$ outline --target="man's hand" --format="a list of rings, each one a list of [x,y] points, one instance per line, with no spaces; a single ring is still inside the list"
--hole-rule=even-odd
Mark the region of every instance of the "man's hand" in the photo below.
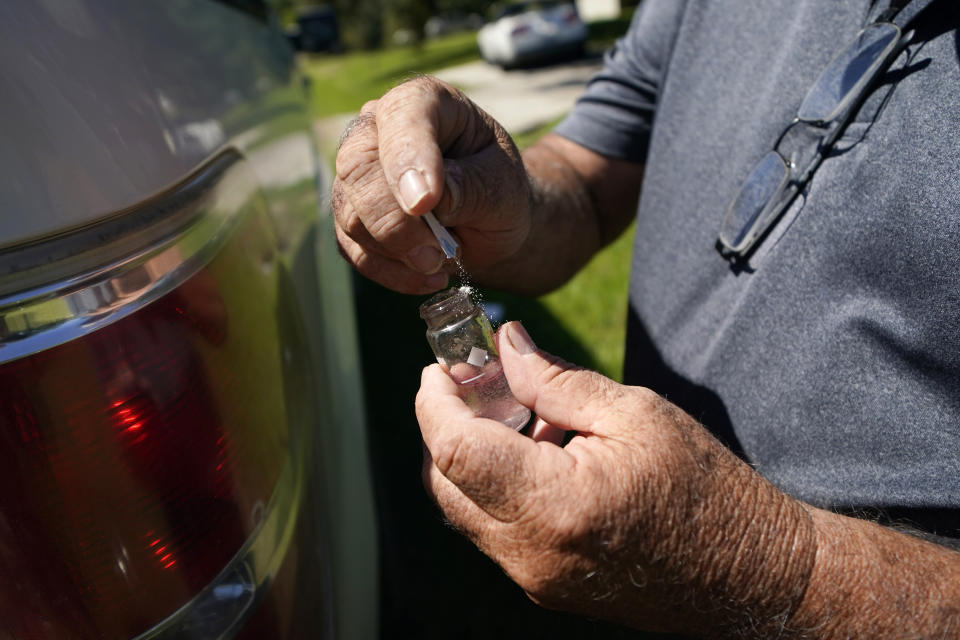
[[[528,438],[498,423],[475,417],[459,398],[456,385],[436,364],[425,369],[416,409],[426,447],[423,482],[445,514],[536,601],[546,606],[613,620],[642,629],[679,632],[707,637],[925,638],[956,637],[960,629],[960,554],[868,523],[816,509],[785,496],[727,450],[690,417],[649,390],[619,385],[593,372],[579,370],[538,351],[518,323],[503,326],[498,336],[504,371],[517,399],[538,414],[537,436]],[[557,430],[577,432],[565,448],[558,447],[552,434]]]
[[[763,619],[783,619],[801,599],[815,554],[811,521],[801,506],[774,489],[703,430],[693,419],[649,390],[619,385],[593,372],[579,370],[537,351],[521,326],[512,322],[499,331],[499,346],[506,376],[517,398],[551,428],[578,433],[563,449],[548,441],[527,438],[493,421],[476,418],[458,397],[455,383],[436,365],[425,369],[416,410],[427,449],[424,471],[425,484],[447,517],[503,568],[535,600],[543,605],[611,619],[644,629],[712,634]],[[731,603],[749,605],[749,609],[733,610]]]
[[[398,292],[422,294],[444,287],[453,264],[445,260],[427,225],[417,218],[432,210],[460,241],[463,264],[476,284],[528,294],[545,292],[562,284],[627,226],[635,213],[643,166],[602,156],[556,134],[549,134],[520,154],[504,129],[457,90],[434,78],[422,77],[398,86],[380,99],[367,104],[345,135],[337,158],[337,172],[332,197],[338,242],[345,257],[365,276]]]
[[[361,273],[389,288],[406,293],[428,293],[446,285],[444,257],[428,227],[419,217],[430,211],[459,238],[464,265],[470,270],[488,267],[516,253],[530,232],[530,186],[518,151],[503,128],[458,91],[434,78],[422,77],[400,85],[376,101],[369,102],[344,137],[337,158],[337,174],[333,189],[333,204],[339,244],[344,255]]]

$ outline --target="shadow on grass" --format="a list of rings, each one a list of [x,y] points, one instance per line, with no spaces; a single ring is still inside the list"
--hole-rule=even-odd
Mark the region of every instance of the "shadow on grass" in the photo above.
[[[638,634],[614,626],[539,608],[490,561],[460,534],[446,525],[421,485],[422,444],[414,412],[414,398],[418,388],[421,368],[434,361],[424,336],[425,326],[418,314],[418,305],[427,298],[392,293],[357,277],[357,303],[369,423],[368,436],[379,520],[381,583],[381,636],[385,638],[496,638],[638,638]],[[487,292],[485,301],[503,303],[507,319],[521,319],[540,347],[582,365],[592,366],[588,352],[558,325],[547,310],[534,300]]]

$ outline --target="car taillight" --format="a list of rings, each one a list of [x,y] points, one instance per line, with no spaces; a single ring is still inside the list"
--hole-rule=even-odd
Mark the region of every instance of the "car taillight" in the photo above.
[[[263,198],[239,157],[228,152],[182,185],[139,209],[50,240],[0,251],[0,449],[0,618],[4,632],[16,638],[220,637],[241,623],[278,567],[288,545],[297,510],[302,464],[291,419],[301,347],[282,279],[284,272]]]
[[[514,27],[511,31],[511,36],[515,36],[522,35],[528,33],[532,31],[532,27],[528,24],[522,24]]]

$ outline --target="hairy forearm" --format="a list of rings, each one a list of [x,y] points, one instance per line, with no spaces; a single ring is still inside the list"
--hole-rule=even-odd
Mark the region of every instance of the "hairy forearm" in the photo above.
[[[531,229],[521,250],[509,258],[472,275],[483,285],[526,294],[540,294],[560,286],[576,273],[597,251],[615,238],[627,226],[635,210],[642,168],[603,158],[551,133],[523,153],[523,160],[531,185],[530,207]]]
[[[718,468],[722,489],[713,495],[735,496],[737,517],[700,528],[699,548],[715,548],[718,555],[705,554],[706,562],[698,569],[715,580],[719,575],[722,595],[708,582],[701,582],[706,598],[721,606],[724,601],[731,603],[729,623],[716,625],[717,616],[708,616],[707,625],[694,628],[697,633],[712,636],[759,639],[772,637],[827,640],[851,638],[892,639],[915,638],[960,638],[960,553],[874,523],[821,510],[786,496],[744,466],[725,472]],[[715,511],[728,511],[721,500]],[[692,577],[693,585],[705,577]]]
[[[821,510],[791,499],[777,500],[766,494],[773,488],[768,486],[754,493],[765,498],[759,502],[748,499],[755,511],[748,513],[741,531],[731,523],[724,534],[737,542],[732,545],[720,545],[726,556],[707,565],[726,576],[727,596],[720,599],[746,604],[738,616],[734,605],[729,626],[701,627],[697,630],[706,635],[758,639],[772,637],[827,640],[853,638],[892,639],[915,638],[960,638],[960,552],[870,522]]]
[[[865,521],[808,507],[815,524],[817,543],[816,560],[804,598],[787,625],[799,637],[822,638],[960,638],[960,554],[944,547]]]
[[[760,638],[960,638],[960,552],[873,523],[819,509],[789,497],[719,445],[708,433],[693,425],[683,431],[683,444],[655,442],[657,451],[684,451],[686,455],[665,457],[664,464],[684,480],[671,483],[658,482],[651,521],[667,525],[640,546],[655,550],[671,580],[657,589],[676,587],[675,600],[691,604],[675,621],[662,620],[665,629],[707,637]],[[636,604],[623,621],[643,628],[644,614],[631,620]],[[668,422],[684,425],[689,419],[670,415]],[[677,523],[697,523],[691,528]]]

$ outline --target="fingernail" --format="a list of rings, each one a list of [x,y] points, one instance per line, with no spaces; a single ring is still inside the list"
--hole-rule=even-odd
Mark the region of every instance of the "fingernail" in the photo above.
[[[525,330],[521,323],[517,322],[513,322],[506,325],[507,333],[507,338],[513,348],[522,355],[534,353],[537,349],[535,344]]]
[[[436,247],[425,245],[412,250],[408,255],[408,262],[413,269],[425,274],[431,274],[437,271],[442,265],[444,259],[443,255]]]
[[[427,194],[428,190],[426,182],[420,172],[415,169],[410,169],[403,174],[399,182],[399,190],[402,204],[407,211],[411,211]]]

